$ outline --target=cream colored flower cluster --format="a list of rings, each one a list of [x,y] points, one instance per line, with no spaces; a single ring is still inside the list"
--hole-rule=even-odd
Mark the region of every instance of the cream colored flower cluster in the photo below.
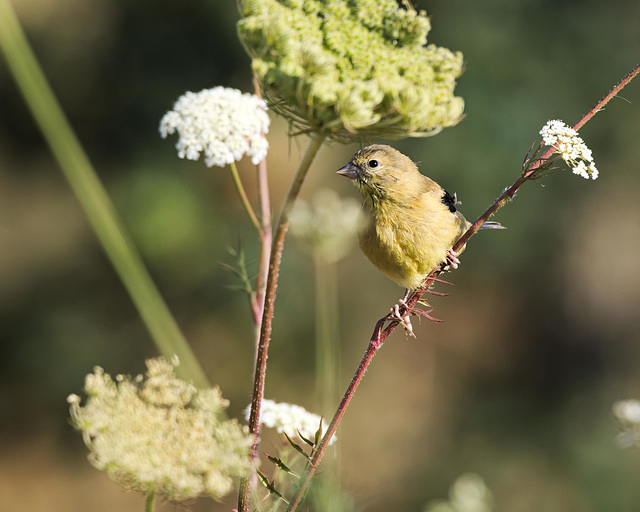
[[[181,501],[204,495],[220,498],[232,490],[234,478],[246,475],[250,469],[249,454],[252,438],[235,420],[224,420],[220,414],[229,405],[217,388],[198,390],[192,385],[177,378],[174,373],[174,366],[162,358],[147,360],[147,374],[133,379],[120,375],[113,379],[98,366],[86,378],[85,389],[88,399],[83,407],[77,395],[69,395],[70,411],[74,426],[82,432],[85,443],[91,452],[89,457],[92,464],[128,490],[159,494],[170,500]]]

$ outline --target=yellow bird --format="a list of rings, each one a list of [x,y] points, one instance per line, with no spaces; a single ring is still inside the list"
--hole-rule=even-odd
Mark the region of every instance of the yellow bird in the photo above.
[[[351,179],[364,198],[363,208],[368,218],[366,225],[359,237],[360,248],[372,263],[391,279],[408,290],[405,299],[412,290],[419,289],[428,275],[443,262],[455,268],[459,265],[458,253],[452,251],[453,246],[472,224],[456,209],[456,196],[448,193],[437,183],[420,173],[415,163],[402,153],[387,145],[371,145],[359,151],[348,164],[336,172]],[[485,222],[483,228],[504,228],[497,222]]]

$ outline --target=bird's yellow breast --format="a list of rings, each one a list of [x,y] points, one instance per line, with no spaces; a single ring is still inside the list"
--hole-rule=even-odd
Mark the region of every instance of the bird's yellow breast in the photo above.
[[[429,273],[445,260],[448,252],[466,229],[467,221],[457,212],[451,213],[436,194],[424,193],[408,202],[388,201],[381,201],[373,208],[367,208],[369,215],[369,223],[360,235],[359,240],[361,249],[371,262],[393,281],[408,289],[417,289]]]

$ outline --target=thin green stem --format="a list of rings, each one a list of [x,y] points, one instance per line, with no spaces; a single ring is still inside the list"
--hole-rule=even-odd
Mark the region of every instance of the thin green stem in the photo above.
[[[316,134],[312,140],[294,178],[284,203],[274,234],[265,293],[265,300],[256,359],[249,424],[250,431],[255,436],[251,454],[252,460],[257,459],[260,440],[260,410],[264,392],[267,359],[272,327],[276,291],[280,265],[284,243],[289,224],[290,215],[303,183],[312,162],[326,138],[325,134]],[[250,488],[249,479],[244,479],[241,483],[238,504],[238,511],[247,512],[249,508],[249,500]]]
[[[168,357],[177,354],[181,362],[177,370],[181,377],[191,379],[198,387],[208,387],[208,381],[175,321],[145,268],[142,260],[125,230],[104,188],[68,122],[32,52],[13,9],[8,0],[0,0],[0,45],[14,78],[50,148],[85,212],[104,249],[137,308],[160,352]]]
[[[230,165],[231,172],[234,183],[244,207],[258,233],[262,235],[262,227],[249,201],[237,169],[236,163],[232,162]]]
[[[155,492],[152,490],[148,492],[146,502],[145,511],[148,512],[153,512],[154,508],[155,496]]]
[[[339,397],[339,391],[338,386],[340,370],[340,338],[338,325],[337,268],[336,262],[332,260],[328,261],[320,255],[314,254],[315,306],[316,367],[316,391],[321,413],[329,412]]]

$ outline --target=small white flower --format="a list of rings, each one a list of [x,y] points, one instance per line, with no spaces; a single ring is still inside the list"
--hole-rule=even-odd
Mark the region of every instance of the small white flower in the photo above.
[[[162,139],[177,131],[180,137],[176,146],[178,157],[196,161],[204,153],[206,165],[223,167],[241,159],[244,155],[251,156],[253,164],[257,164],[265,158],[268,148],[268,142],[264,135],[268,132],[270,122],[265,102],[254,95],[245,93],[238,90],[218,86],[212,89],[206,89],[197,93],[187,92],[177,100],[172,110],[162,118],[159,129]]]
[[[320,426],[321,421],[321,417],[308,411],[302,407],[297,405],[286,403],[277,403],[272,400],[265,399],[262,402],[260,424],[270,428],[274,428],[280,433],[285,432],[288,436],[292,438],[296,437],[300,439],[300,434],[310,440],[314,440],[315,434]],[[249,420],[250,406],[245,409],[245,418]],[[334,435],[328,445],[332,444],[338,439]],[[323,420],[322,425],[323,435],[326,427]]]
[[[588,180],[589,176],[589,175],[587,167],[584,161],[579,161],[577,165],[572,169],[574,174],[578,175]]]
[[[550,120],[539,132],[542,137],[544,144],[554,148],[555,152],[571,167],[574,173],[586,179],[597,179],[599,173],[593,160],[592,152],[578,135],[576,131],[564,124],[564,122],[557,120]]]

